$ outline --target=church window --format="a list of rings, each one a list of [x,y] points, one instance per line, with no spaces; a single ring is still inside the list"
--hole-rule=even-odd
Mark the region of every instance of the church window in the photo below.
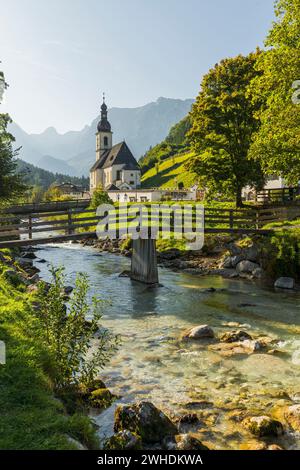
[[[117,180],[121,180],[121,174],[122,174],[121,170],[117,170],[116,174],[116,178]]]
[[[106,136],[104,136],[104,146],[107,146],[108,144],[108,137]]]

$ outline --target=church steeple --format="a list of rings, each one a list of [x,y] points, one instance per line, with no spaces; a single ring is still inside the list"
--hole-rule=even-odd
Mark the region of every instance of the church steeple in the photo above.
[[[101,106],[101,119],[99,122],[97,128],[99,133],[100,132],[111,132],[111,126],[108,120],[107,119],[107,106],[105,102],[105,95],[103,92],[103,102]]]
[[[99,160],[103,154],[103,153],[112,148],[112,135],[111,126],[107,118],[107,106],[105,102],[105,96],[103,92],[103,102],[101,106],[101,118],[97,125],[96,142],[96,160]]]

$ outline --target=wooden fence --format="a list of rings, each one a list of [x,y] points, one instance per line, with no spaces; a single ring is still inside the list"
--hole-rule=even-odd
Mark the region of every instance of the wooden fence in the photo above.
[[[76,234],[82,236],[95,232],[96,226],[104,217],[97,216],[94,209],[77,209],[69,208],[69,210],[45,212],[36,212],[17,216],[13,215],[0,214],[0,246],[4,246],[5,242],[22,239],[26,240],[40,239],[47,240],[62,234],[67,237],[76,238]],[[300,207],[293,208],[292,214],[290,208],[276,208],[255,210],[246,208],[240,209],[226,209],[204,208],[204,224],[197,218],[195,206],[191,205],[191,210],[184,213],[183,222],[191,231],[204,228],[206,233],[267,233],[263,228],[267,223],[280,221],[300,216]],[[172,213],[172,206],[165,206],[154,214],[142,213],[141,219],[148,228],[155,227],[161,231],[169,227],[171,232],[175,232],[178,225],[178,217],[181,217],[180,213]],[[131,206],[129,217],[124,208],[117,209],[110,219],[110,223],[116,230],[116,239],[125,227],[127,222],[135,224],[136,218],[139,214],[134,214],[135,206]]]

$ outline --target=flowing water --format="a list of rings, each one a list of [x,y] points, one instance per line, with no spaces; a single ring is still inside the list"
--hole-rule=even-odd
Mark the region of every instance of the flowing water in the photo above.
[[[93,249],[74,244],[44,246],[37,254],[48,263],[36,263],[44,279],[49,280],[49,264],[65,266],[69,284],[73,284],[77,272],[87,272],[90,279],[91,293],[109,302],[105,307],[103,325],[122,336],[122,345],[101,376],[111,391],[120,396],[119,402],[128,403],[137,400],[149,400],[174,417],[189,413],[197,413],[200,420],[192,429],[210,448],[223,449],[238,449],[255,445],[254,440],[239,422],[238,415],[246,410],[253,415],[267,414],[279,417],[284,406],[300,403],[300,293],[277,293],[270,289],[263,289],[250,282],[223,279],[219,277],[201,277],[160,269],[159,275],[162,287],[153,289],[124,277],[119,277],[119,273],[129,268],[130,259],[108,253],[100,253]],[[234,328],[233,322],[238,322],[251,335],[266,335],[277,340],[276,348],[285,350],[288,354],[284,357],[261,353],[256,353],[249,356],[224,357],[208,349],[208,344],[200,342],[184,343],[179,340],[180,334],[187,328],[201,324],[209,324],[217,335]],[[100,415],[94,416],[101,437],[109,436],[112,432],[114,405]],[[270,440],[289,448],[300,448],[300,435],[288,432],[282,438]]]

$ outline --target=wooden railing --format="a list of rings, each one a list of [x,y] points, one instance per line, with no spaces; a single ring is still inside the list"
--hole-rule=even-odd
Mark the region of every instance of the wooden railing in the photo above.
[[[266,189],[259,191],[256,195],[256,199],[257,203],[262,204],[277,204],[288,203],[296,200],[296,198],[299,194],[299,187],[285,187],[283,188]]]
[[[69,210],[45,212],[34,212],[17,217],[0,213],[0,246],[7,240],[25,239],[29,240],[42,238],[46,240],[59,235],[70,236],[76,239],[76,234],[81,235],[95,233],[97,224],[104,218],[96,215],[95,209],[75,209],[69,208]],[[191,209],[185,212],[183,220],[185,229],[195,230],[204,228],[205,232],[212,233],[265,233],[264,225],[271,222],[286,220],[287,214],[282,208],[264,209],[258,210],[245,208],[241,209],[226,209],[204,208],[204,227],[199,227],[199,220],[196,216],[195,206],[191,204]],[[172,213],[172,206],[165,205],[158,213],[154,214],[143,213],[141,219],[148,228],[155,227],[161,231],[170,227],[170,231],[174,232],[178,226],[175,222],[175,218],[181,217],[179,213]],[[129,218],[124,208],[116,208],[115,214],[110,219],[111,227],[116,228],[116,239],[128,223],[135,223],[138,214],[131,214]],[[300,216],[300,208],[298,210]]]

